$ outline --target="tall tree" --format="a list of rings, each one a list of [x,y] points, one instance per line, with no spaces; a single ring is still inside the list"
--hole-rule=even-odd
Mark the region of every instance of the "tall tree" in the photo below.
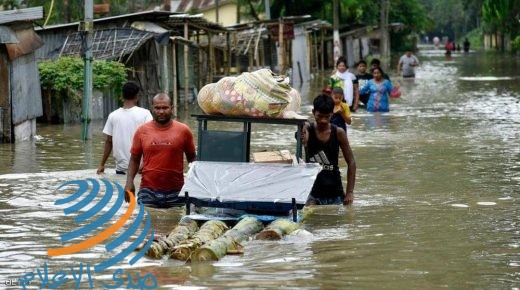
[[[237,0],[237,5],[238,7],[237,12],[238,16],[237,20],[238,22],[245,21],[256,21],[260,20],[259,14],[265,11],[263,1],[261,0]]]
[[[415,36],[427,30],[432,26],[432,22],[426,11],[428,11],[422,3],[418,0],[390,0],[389,23],[399,23],[404,24],[404,28],[400,30],[391,33],[391,46],[393,50],[398,50],[400,51],[412,48],[415,44]]]
[[[485,23],[484,27],[487,31],[501,36],[500,47],[501,51],[505,49],[505,37],[511,37],[511,33],[516,31],[518,26],[518,21],[515,21],[518,17],[519,10],[513,10],[518,7],[518,0],[484,0],[482,7],[482,16]]]
[[[432,21],[432,26],[429,32],[436,36],[446,36],[453,40],[460,37],[475,27],[469,26],[471,19],[475,19],[475,13],[466,13],[466,7],[470,7],[476,3],[476,1],[470,0],[423,0],[421,1],[429,13],[430,20]],[[480,9],[475,9],[475,12],[479,10]]]

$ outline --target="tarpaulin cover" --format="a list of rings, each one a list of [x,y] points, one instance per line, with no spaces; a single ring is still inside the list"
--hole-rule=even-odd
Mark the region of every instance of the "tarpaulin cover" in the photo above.
[[[225,203],[229,202],[234,203],[238,202],[253,203],[278,203],[291,204],[294,197],[297,204],[305,204],[312,188],[315,179],[321,168],[318,164],[269,164],[221,162],[195,161],[190,167],[181,194],[188,192],[190,199],[194,198],[206,201]]]

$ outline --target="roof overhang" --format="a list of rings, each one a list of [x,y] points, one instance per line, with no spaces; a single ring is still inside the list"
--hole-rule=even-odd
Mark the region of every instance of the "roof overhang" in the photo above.
[[[129,28],[112,28],[114,29],[95,30],[93,33],[92,54],[94,59],[107,60],[112,60],[121,61],[126,55],[131,55],[143,45],[147,41],[155,36],[155,34],[150,32]],[[82,40],[83,36],[79,31],[68,35],[60,53],[60,56],[81,56],[83,52],[82,49]]]
[[[21,9],[2,11],[0,11],[0,24],[4,24],[21,21],[31,21],[41,19],[43,18],[43,7],[39,6],[35,7]]]
[[[94,19],[94,28],[98,24],[104,24],[117,21],[123,20],[127,20],[131,22],[136,21],[146,21],[157,22],[166,20],[172,15],[179,14],[179,13],[167,11],[161,11],[149,10],[151,11],[146,11],[115,16]],[[35,29],[42,31],[58,29],[78,27],[80,22],[71,23],[51,25],[44,27]]]
[[[222,26],[219,24],[209,21],[203,17],[203,14],[197,14],[193,15],[187,14],[179,14],[177,15],[171,15],[166,23],[170,28],[178,30],[182,27],[187,24],[189,28],[195,29],[197,30],[201,30],[213,33],[221,33],[229,31],[227,28]]]

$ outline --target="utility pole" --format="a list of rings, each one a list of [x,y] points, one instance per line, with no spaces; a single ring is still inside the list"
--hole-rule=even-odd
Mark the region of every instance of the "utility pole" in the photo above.
[[[83,123],[82,140],[84,141],[92,138],[92,130],[90,126],[91,117],[92,95],[92,45],[93,17],[93,0],[85,0],[84,9],[84,20],[80,28],[83,35],[84,70],[84,85],[82,105],[82,119]]]
[[[265,12],[266,16],[266,20],[270,20],[271,19],[270,8],[270,1],[268,0],[264,0]]]
[[[71,13],[70,9],[69,0],[63,0],[63,4],[65,17],[65,23],[70,23],[71,21]]]
[[[164,0],[163,3],[163,9],[166,11],[171,11],[171,0]]]
[[[279,74],[284,74],[285,72],[285,44],[283,36],[284,36],[284,22],[283,17],[280,17],[278,27],[279,25],[278,34],[278,39],[279,51],[278,60],[279,70]]]
[[[272,44],[271,33],[268,33],[267,44],[268,59],[268,63],[272,66],[273,61],[272,58]],[[270,1],[268,0],[264,0],[264,7],[266,15],[266,20],[271,20],[270,5]],[[266,27],[269,31],[269,25],[266,25]]]
[[[218,25],[219,21],[219,7],[220,5],[219,0],[215,0],[216,12],[216,22]]]
[[[333,47],[334,67],[337,60],[342,54],[342,48],[339,33],[339,15],[340,11],[339,7],[339,0],[334,0],[333,3]]]
[[[381,58],[383,63],[387,65],[383,67],[388,68],[390,64],[390,47],[388,23],[388,16],[389,12],[390,0],[381,0],[381,9],[380,20],[381,42]]]

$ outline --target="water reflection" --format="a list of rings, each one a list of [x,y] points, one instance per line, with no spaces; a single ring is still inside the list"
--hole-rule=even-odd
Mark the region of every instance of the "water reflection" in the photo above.
[[[39,170],[38,162],[36,158],[36,145],[34,141],[29,141],[27,142],[22,142],[14,147],[12,166],[13,170],[17,172],[24,172],[28,168],[36,166],[35,170]]]
[[[377,113],[373,113],[361,119],[363,125],[365,130],[374,131],[379,129],[384,130],[388,130],[392,128],[389,128],[392,120],[391,115],[378,112]]]

